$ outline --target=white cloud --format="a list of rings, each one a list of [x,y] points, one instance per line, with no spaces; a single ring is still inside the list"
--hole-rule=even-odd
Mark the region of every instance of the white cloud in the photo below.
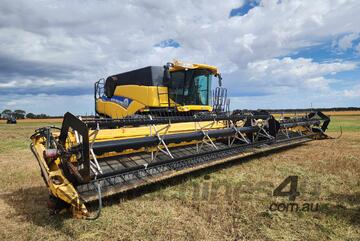
[[[307,79],[304,81],[304,85],[307,89],[311,89],[325,91],[329,89],[328,83],[329,85],[329,80],[321,76],[322,77],[316,77]]]
[[[316,107],[326,107],[351,105],[356,106],[356,102],[360,98],[352,98],[350,103],[349,101],[350,94],[355,94],[346,90],[341,91],[331,87],[344,80],[335,79],[331,77],[338,72],[355,70],[358,63],[342,61],[318,63],[310,59],[300,58],[294,59],[286,57],[279,59],[271,59],[261,60],[249,63],[246,70],[242,71],[242,76],[246,76],[243,80],[235,76],[229,75],[230,83],[228,87],[242,89],[235,96],[231,97],[232,108],[247,108],[251,109],[264,108],[301,108],[313,106]]]
[[[360,85],[358,85],[354,86],[352,89],[346,90],[344,91],[344,95],[347,97],[355,98],[357,98],[355,97],[360,98]]]
[[[256,41],[257,36],[254,35],[250,33],[251,34],[245,34],[244,36],[236,38],[234,41],[235,44],[239,44],[244,48],[248,50],[252,55],[253,51],[253,50],[251,46],[254,42],[255,39]]]
[[[348,50],[346,49],[351,49],[353,46],[353,41],[359,38],[359,33],[352,33],[347,35],[346,35],[339,39],[338,44],[339,49],[343,51]]]
[[[355,47],[355,49],[359,55],[360,53],[360,43]]]
[[[310,45],[328,36],[359,28],[356,19],[357,14],[350,15],[360,9],[356,1],[282,1],[281,5],[275,1],[265,0],[247,15],[228,18],[231,9],[240,6],[242,1],[232,1],[220,2],[214,1],[181,1],[181,8],[177,2],[164,1],[90,2],[85,5],[82,1],[60,2],[31,2],[25,1],[21,4],[8,1],[2,4],[6,6],[2,16],[3,25],[9,25],[0,31],[2,45],[1,54],[12,55],[22,59],[71,64],[89,68],[94,66],[107,69],[107,66],[121,62],[131,63],[131,67],[147,64],[151,61],[162,64],[167,56],[157,56],[156,61],[150,57],[157,52],[153,46],[162,40],[172,38],[180,42],[183,48],[175,53],[179,59],[185,58],[194,61],[204,61],[219,65],[229,62],[241,67],[254,60],[278,56],[298,48]],[[174,50],[169,48],[166,53],[171,54]],[[22,14],[29,11],[33,14]],[[119,71],[125,68],[118,66]]]
[[[357,68],[357,64],[352,62],[339,62],[321,63],[315,62],[311,59],[301,58],[293,59],[289,57],[286,57],[281,59],[268,59],[249,63],[247,67],[248,77],[252,80],[262,83],[268,82],[266,86],[270,85],[275,89],[278,87],[284,87],[301,89],[304,88],[316,90],[324,90],[328,88],[329,80],[323,76],[336,74],[338,72],[353,70]]]
[[[7,88],[37,88],[52,87],[56,88],[57,87],[64,87],[71,86],[75,88],[82,85],[82,82],[77,80],[64,80],[45,78],[41,78],[43,79],[23,79],[13,80],[9,82],[5,83],[0,83],[0,88],[6,89]]]
[[[294,59],[289,57],[285,57],[281,59],[271,59],[263,60],[252,62],[248,64],[248,69],[254,72],[254,74],[262,76],[276,75],[277,77],[284,78],[291,76],[304,78],[316,76],[329,74],[333,74],[340,71],[346,71],[355,69],[357,67],[356,63],[350,62],[341,62],[321,63],[315,62],[311,59],[304,58],[300,58]]]
[[[0,88],[12,88],[16,87],[16,81],[12,80],[12,81],[4,83],[0,83]]]
[[[312,95],[311,89],[325,91],[330,88],[326,75],[352,70],[358,66],[356,62],[333,61],[329,63],[319,63],[307,58],[292,59],[282,57],[302,48],[311,46],[343,36],[338,43],[339,48],[345,49],[351,47],[356,34],[360,32],[360,5],[358,0],[338,0],[322,1],[284,0],[279,4],[277,0],[264,0],[246,15],[229,18],[230,10],[240,6],[245,2],[240,0],[222,1],[212,0],[186,1],[153,1],[149,0],[137,1],[90,1],[85,3],[79,0],[69,1],[19,1],[3,0],[0,4],[0,93],[8,92],[8,98],[15,98],[13,94],[20,90],[24,93],[31,89],[36,96],[40,93],[59,96],[53,99],[59,101],[63,94],[65,99],[70,90],[81,90],[80,96],[92,88],[94,81],[102,77],[139,67],[150,65],[161,65],[174,59],[192,62],[202,62],[218,66],[230,78],[224,80],[234,94],[239,93],[245,88],[250,90],[268,92],[296,91],[308,89],[307,95]],[[158,48],[153,45],[167,39],[173,39],[182,45],[178,48]],[[87,108],[94,108],[91,99]],[[235,81],[246,82],[245,86]],[[360,51],[360,44],[356,48]],[[47,101],[54,101],[49,97]],[[79,106],[78,111],[83,111]],[[2,101],[0,108],[4,106]]]

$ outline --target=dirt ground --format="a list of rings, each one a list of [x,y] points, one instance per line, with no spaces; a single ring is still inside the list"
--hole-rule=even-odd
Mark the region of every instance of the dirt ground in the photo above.
[[[95,221],[77,220],[66,214],[50,217],[46,205],[48,193],[40,175],[39,166],[28,147],[30,142],[29,137],[38,126],[54,125],[54,121],[40,122],[20,122],[16,125],[0,124],[0,182],[0,240],[173,240],[360,240],[360,116],[351,116],[334,116],[329,131],[330,135],[335,136],[339,135],[339,126],[343,126],[343,136],[339,139],[313,141],[298,147],[270,155],[254,158],[207,170],[185,177],[179,178],[106,201],[100,218]],[[273,190],[289,175],[297,175],[300,194],[293,203],[285,197],[273,197]],[[318,208],[308,211],[287,211],[273,210],[271,205],[294,203],[301,205],[308,203]]]

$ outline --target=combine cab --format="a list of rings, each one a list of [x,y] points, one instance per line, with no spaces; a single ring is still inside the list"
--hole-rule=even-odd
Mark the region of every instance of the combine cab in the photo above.
[[[173,63],[169,63],[164,66],[151,66],[111,76],[105,79],[101,79],[95,83],[95,108],[97,115],[102,117],[123,118],[135,115],[150,115],[154,116],[183,115],[193,115],[200,112],[223,111],[228,104],[226,96],[226,89],[221,87],[221,76],[216,67],[202,64],[186,64],[176,61]],[[213,78],[218,78],[219,85],[212,93],[211,88]]]
[[[85,204],[98,199],[100,211],[102,198],[106,197],[155,182],[204,168],[262,153],[298,145],[316,139],[326,138],[325,131],[330,121],[328,117],[320,112],[315,112],[304,116],[282,120],[277,120],[271,115],[265,111],[251,113],[233,112],[222,112],[220,108],[215,111],[196,112],[194,107],[192,115],[183,115],[180,110],[187,106],[174,101],[177,98],[171,98],[164,109],[168,111],[173,107],[180,108],[170,115],[163,116],[139,114],[122,118],[108,118],[80,119],[70,113],[65,114],[61,129],[50,127],[38,129],[31,137],[32,141],[31,148],[40,165],[43,178],[49,189],[54,209],[59,210],[65,207],[70,207],[75,217],[91,218]],[[210,102],[201,102],[206,107]],[[174,107],[168,104],[175,102]],[[206,90],[208,98],[211,94]],[[104,102],[109,100],[97,99]],[[153,111],[149,113],[160,113]]]

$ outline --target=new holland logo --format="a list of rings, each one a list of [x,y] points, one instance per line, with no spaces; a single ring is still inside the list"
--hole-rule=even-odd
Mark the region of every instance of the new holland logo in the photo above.
[[[129,105],[129,99],[127,98],[121,99],[123,100],[116,98],[111,98],[111,101],[115,102],[121,105],[122,105],[122,106],[127,108]]]
[[[116,103],[126,108],[131,104],[132,100],[128,98],[120,96],[114,96],[111,98],[106,98],[107,101],[111,101]]]

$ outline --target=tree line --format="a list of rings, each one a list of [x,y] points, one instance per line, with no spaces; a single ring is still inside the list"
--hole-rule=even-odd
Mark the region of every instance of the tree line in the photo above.
[[[329,108],[310,108],[286,109],[270,109],[266,110],[269,111],[271,113],[284,113],[301,112],[320,111],[324,112],[326,111],[330,112],[339,111],[360,111],[360,107],[333,107]]]
[[[51,117],[45,114],[36,114],[29,112],[30,113],[26,113],[26,111],[18,109],[13,111],[9,109],[6,109],[1,112],[1,118],[6,119],[12,117],[13,117],[17,119],[23,119],[27,118],[32,119],[39,119],[48,118]]]

